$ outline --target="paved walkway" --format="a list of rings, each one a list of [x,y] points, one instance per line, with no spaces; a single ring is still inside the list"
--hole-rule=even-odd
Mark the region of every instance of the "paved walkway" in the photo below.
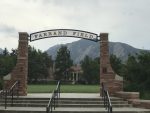
[[[98,93],[61,93],[60,97],[61,95],[61,98],[99,98],[100,96],[100,94]],[[26,96],[20,96],[22,97],[35,98],[39,97],[40,98],[50,98],[52,94],[50,93],[30,93]]]
[[[46,107],[9,107],[6,109],[4,107],[0,107],[0,110],[5,110],[11,111],[9,110],[18,111],[46,111]],[[72,108],[70,107],[68,108],[59,107],[54,110],[56,111],[106,111],[106,109],[102,108],[80,108],[76,109],[78,108]],[[149,111],[149,113],[150,113],[150,110],[150,109],[135,108],[123,107],[125,108],[113,108],[114,113],[116,111],[144,111],[142,112],[146,111]]]

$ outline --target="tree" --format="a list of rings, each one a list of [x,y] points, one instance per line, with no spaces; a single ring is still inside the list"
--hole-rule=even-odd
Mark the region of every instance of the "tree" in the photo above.
[[[40,78],[47,78],[47,77],[49,73],[49,69],[53,64],[53,62],[50,56],[45,52],[44,53],[39,50],[37,50],[33,47],[29,46],[28,51],[29,49],[28,62],[28,78],[29,80],[34,79],[36,80]],[[11,53],[8,52],[7,48],[5,48],[3,52],[0,56],[0,78],[3,79],[1,78],[11,72],[14,67],[15,67],[17,60],[17,49],[12,49]]]
[[[134,55],[136,56],[131,56],[131,55],[129,56],[127,61],[125,65],[125,69],[126,68],[124,72],[125,76],[125,79],[127,82],[126,86],[127,84],[126,90],[135,91],[137,91],[150,90],[149,83],[150,85],[150,75],[149,77],[150,73],[150,52],[143,52],[139,54]]]
[[[147,90],[150,90],[150,86],[149,88],[150,82],[150,52],[145,52],[147,51],[143,52],[140,52],[142,53],[137,56],[137,60],[139,64],[139,71],[137,79],[139,80],[137,80],[140,85],[140,88]]]
[[[30,81],[34,79],[36,83],[37,78],[38,79],[45,78],[43,79],[47,78],[47,77],[49,73],[48,74],[49,69],[52,65],[53,64],[52,61],[51,57],[49,56],[48,55],[45,51],[44,54],[42,51],[38,50],[37,50],[33,47],[29,46],[28,51],[29,55],[28,56],[28,80]]]
[[[17,62],[17,54],[18,50],[16,49],[12,49],[10,55],[12,58],[14,62],[15,65]]]
[[[85,56],[84,60],[81,62],[81,64],[83,71],[82,79],[84,79],[87,84],[95,84],[99,83],[100,78],[98,77],[100,76],[99,73],[99,68],[100,70],[99,63],[99,58],[94,59],[94,60],[88,56]]]
[[[123,65],[120,59],[116,57],[116,55],[111,54],[110,57],[110,62],[112,67],[116,74],[117,73],[119,75],[123,75],[121,74],[123,66]]]
[[[72,61],[70,56],[70,52],[67,48],[67,46],[61,46],[59,50],[58,49],[57,54],[55,62],[55,76],[56,74],[55,79],[58,80],[65,79],[65,74],[68,69],[73,65],[73,61]]]
[[[9,52],[6,47],[1,55],[0,53],[0,88],[1,90],[2,86],[3,81],[2,83],[3,79],[3,75],[4,76],[11,72],[14,67],[16,64],[17,55],[15,54],[12,55],[13,51],[10,53]]]
[[[3,55],[6,56],[10,55],[9,54],[8,50],[7,49],[6,47],[3,51]]]
[[[0,55],[0,76],[2,77],[6,75],[11,72],[14,67],[16,64],[17,55],[13,55],[13,58],[12,56],[13,50],[12,53],[9,53],[6,47],[3,52],[4,53]]]

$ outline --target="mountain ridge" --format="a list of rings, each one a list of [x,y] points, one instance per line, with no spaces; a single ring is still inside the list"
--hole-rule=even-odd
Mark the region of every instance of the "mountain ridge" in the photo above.
[[[62,46],[60,45],[66,45],[70,51],[71,57],[73,59],[74,63],[80,63],[80,61],[82,61],[86,55],[91,56],[89,57],[94,58],[99,57],[100,53],[100,46],[99,42],[94,42],[82,39],[81,40],[70,43],[64,44],[54,45],[56,46],[50,47],[47,51],[47,53],[52,56],[53,59],[55,59],[58,49]],[[134,55],[137,53],[141,52],[139,51],[143,51],[145,50],[135,48],[127,44],[119,42],[109,42],[109,53],[112,54],[116,55],[119,58],[123,61],[126,61],[128,57],[129,54]]]
[[[94,58],[99,57],[100,53],[100,46],[99,42],[95,42],[87,40],[82,39],[71,43],[63,44],[61,44],[55,45],[49,48],[46,52],[50,55],[51,55],[53,60],[55,59],[58,49],[63,45],[66,45],[70,51],[71,59],[73,59],[74,63],[77,64],[81,62],[79,61],[82,61],[86,55],[91,56],[89,57]],[[120,58],[123,62],[127,60],[129,54],[134,55],[137,53],[141,52],[142,51],[150,51],[148,50],[138,49],[127,44],[119,42],[109,42],[109,53],[112,54],[116,55],[119,59]],[[0,48],[0,54],[2,54],[3,50],[4,49]]]

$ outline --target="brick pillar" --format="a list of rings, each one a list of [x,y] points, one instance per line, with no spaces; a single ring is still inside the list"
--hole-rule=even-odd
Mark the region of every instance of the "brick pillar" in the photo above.
[[[14,82],[18,80],[19,82],[19,95],[23,96],[27,95],[27,83],[28,67],[28,37],[29,35],[25,32],[19,32],[19,41],[18,50],[17,63],[15,67],[10,74],[11,76],[10,80],[9,81],[5,81],[5,88],[7,88],[7,89],[11,87],[14,83]]]
[[[100,83],[102,83],[103,82],[107,87],[110,94],[113,95],[115,92],[120,91],[122,90],[123,82],[121,81],[115,80],[116,73],[113,70],[110,63],[109,52],[109,46],[108,37],[108,33],[101,33],[100,36]]]

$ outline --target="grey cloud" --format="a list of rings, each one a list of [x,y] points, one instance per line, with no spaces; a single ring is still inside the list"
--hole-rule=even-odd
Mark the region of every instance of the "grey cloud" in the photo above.
[[[17,33],[17,29],[16,31],[15,27],[9,26],[5,24],[0,24],[0,33],[6,35],[4,36],[8,36],[15,37]]]
[[[71,6],[75,7],[74,6],[78,7],[82,7],[80,6],[85,7],[92,6],[93,5],[94,6],[98,4],[99,4],[99,0],[43,0],[43,3],[46,4],[52,4],[58,6],[63,6],[61,7],[65,6],[66,8],[69,7],[73,7]]]
[[[17,30],[13,27],[2,24],[0,24],[0,32],[11,33],[16,31]]]

